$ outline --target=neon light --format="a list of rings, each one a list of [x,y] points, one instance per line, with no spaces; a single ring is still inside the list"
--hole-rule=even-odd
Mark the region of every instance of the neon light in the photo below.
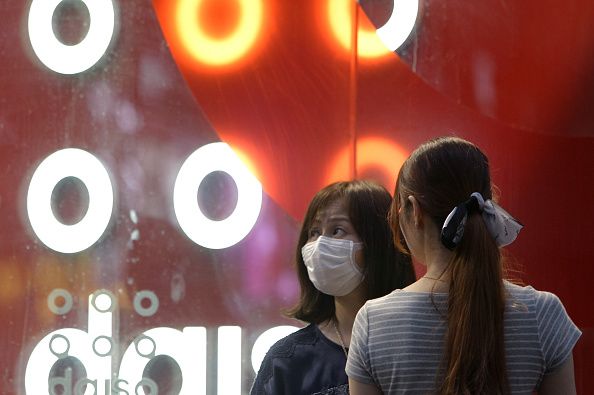
[[[239,158],[226,143],[219,142],[205,145],[193,152],[182,165],[175,182],[174,191],[174,209],[179,225],[187,236],[196,243],[204,247],[212,249],[220,249],[229,247],[241,241],[252,229],[259,215],[262,201],[262,187],[258,180],[249,172]],[[200,184],[207,175],[215,171],[224,171],[232,177],[237,187],[238,198],[236,207],[232,214],[224,220],[216,221],[207,218],[201,211],[197,203],[197,195]]]
[[[217,361],[217,393],[222,395],[233,394],[241,394],[241,328],[237,326],[224,326],[218,328],[218,335],[217,342],[218,346]]]
[[[257,373],[264,358],[270,347],[279,340],[300,329],[300,328],[293,326],[278,326],[269,329],[262,333],[256,340],[252,349],[251,361],[253,369]]]
[[[360,27],[357,33],[357,40],[358,56],[365,58],[377,58],[389,54],[397,49],[406,39],[410,34],[415,24],[418,11],[418,0],[394,0],[394,4],[391,16],[384,26],[372,31],[364,31]],[[327,11],[332,32],[342,47],[349,51],[353,48],[351,40],[353,17],[351,12],[352,0],[329,0]]]
[[[34,52],[42,63],[55,72],[63,74],[74,74],[82,72],[88,69],[98,62],[107,49],[114,33],[115,19],[114,7],[111,0],[82,0],[88,9],[90,17],[90,26],[86,37],[79,43],[75,45],[65,45],[58,40],[53,31],[52,20],[54,11],[63,0],[32,0],[29,12],[28,23],[29,38]]]
[[[418,14],[419,4],[419,0],[394,0],[394,4],[390,18],[383,26],[377,29],[377,34],[390,51],[394,51],[400,47],[406,40],[414,28]]]
[[[390,191],[394,191],[395,179],[393,175],[398,173],[398,171],[408,156],[408,152],[397,144],[392,140],[381,137],[369,136],[357,140],[356,145],[356,175],[351,174],[349,165],[352,154],[352,147],[347,147],[339,152],[331,162],[325,182],[329,183],[361,176],[361,173],[370,168],[378,168],[384,171],[385,177],[380,180],[376,180],[386,187]]]
[[[256,41],[260,32],[263,18],[263,9],[262,0],[237,0],[241,15],[238,24],[233,33],[223,39],[214,39],[208,36],[196,22],[196,16],[202,0],[179,0],[176,12],[176,20],[179,36],[183,45],[191,56],[200,63],[212,66],[221,66],[231,64],[247,54]]]
[[[93,155],[80,149],[69,148],[55,152],[42,161],[32,176],[27,195],[27,210],[29,219],[34,232],[43,244],[56,251],[66,253],[75,253],[86,249],[96,242],[106,229],[111,217],[113,205],[113,188],[107,171],[100,161]],[[89,195],[89,206],[87,212],[81,221],[72,225],[64,225],[56,219],[51,209],[51,196],[54,188],[59,181],[67,177],[75,177],[82,181],[87,188]]]

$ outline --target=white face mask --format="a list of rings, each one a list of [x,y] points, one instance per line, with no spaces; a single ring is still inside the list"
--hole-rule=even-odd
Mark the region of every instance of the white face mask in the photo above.
[[[317,289],[326,294],[336,296],[343,296],[349,294],[363,281],[364,275],[362,271],[356,263],[354,256],[356,251],[362,248],[363,243],[355,243],[352,241],[321,236],[316,240],[305,244],[302,249],[302,256],[308,272],[309,278]]]

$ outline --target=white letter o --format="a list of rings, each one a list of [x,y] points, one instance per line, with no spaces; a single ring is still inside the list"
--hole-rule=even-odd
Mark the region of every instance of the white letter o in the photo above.
[[[418,14],[419,8],[419,0],[394,0],[392,13],[389,19],[382,27],[378,28],[376,32],[383,43],[388,47],[390,51],[395,51],[404,43],[414,28]]]
[[[90,25],[88,33],[82,41],[75,45],[66,45],[60,42],[55,36],[52,25],[53,12],[63,0],[32,0],[28,20],[28,30],[32,47],[39,60],[53,71],[63,74],[74,74],[82,72],[93,66],[104,54],[113,36],[115,21],[113,0],[82,0],[88,8],[90,17]]]
[[[107,171],[101,162],[93,155],[83,150],[74,148],[68,148],[55,152],[44,159],[35,171],[32,177],[27,194],[27,209],[29,220],[34,232],[43,244],[56,251],[66,253],[76,253],[89,247],[97,241],[106,229],[111,217],[113,205],[113,188]],[[89,206],[84,218],[74,225],[66,225],[58,221],[52,212],[51,201],[52,193],[57,183],[67,177],[75,177],[82,181],[88,190],[89,198]]]
[[[199,148],[190,155],[183,164],[176,179],[174,189],[174,210],[180,227],[191,240],[204,247],[212,249],[220,249],[229,247],[241,241],[252,229],[259,215],[262,201],[262,189],[261,184],[226,143],[218,142],[205,145]],[[236,207],[230,216],[220,221],[211,220],[204,215],[197,203],[197,195],[200,184],[206,176],[215,171],[223,171],[232,177],[237,187],[238,194]]]

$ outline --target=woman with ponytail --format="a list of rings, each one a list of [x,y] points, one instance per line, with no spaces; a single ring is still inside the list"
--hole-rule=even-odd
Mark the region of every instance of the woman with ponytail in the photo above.
[[[425,143],[416,149],[404,163],[399,173],[390,218],[396,245],[427,267],[426,275],[407,287],[366,303],[356,316],[346,370],[352,394],[506,394],[575,394],[572,350],[581,333],[568,316],[558,298],[553,294],[515,285],[505,280],[500,248],[514,241],[523,226],[494,202],[487,157],[472,143],[453,137],[443,137]]]

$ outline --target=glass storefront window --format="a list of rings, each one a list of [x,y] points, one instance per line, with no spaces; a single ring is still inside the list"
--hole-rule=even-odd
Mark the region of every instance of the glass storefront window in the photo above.
[[[509,250],[523,268],[519,276],[526,282],[558,294],[584,334],[575,352],[578,393],[594,391],[586,373],[594,367],[591,357],[594,316],[587,302],[594,296],[587,281],[594,276],[590,263],[594,250],[585,222],[594,215],[589,199],[593,180],[594,119],[589,108],[594,90],[591,74],[594,5],[584,0],[572,0],[560,9],[558,3],[485,1],[480,3],[403,0],[318,0],[297,1],[245,0],[34,0],[0,5],[2,70],[0,77],[0,213],[0,313],[5,323],[0,334],[0,394],[86,393],[173,394],[247,394],[264,354],[275,341],[304,325],[281,314],[300,296],[293,260],[299,227],[310,198],[333,180],[372,178],[392,190],[399,167],[413,148],[430,137],[453,133],[481,145],[492,159],[495,179],[507,207],[527,225],[522,241]]]

